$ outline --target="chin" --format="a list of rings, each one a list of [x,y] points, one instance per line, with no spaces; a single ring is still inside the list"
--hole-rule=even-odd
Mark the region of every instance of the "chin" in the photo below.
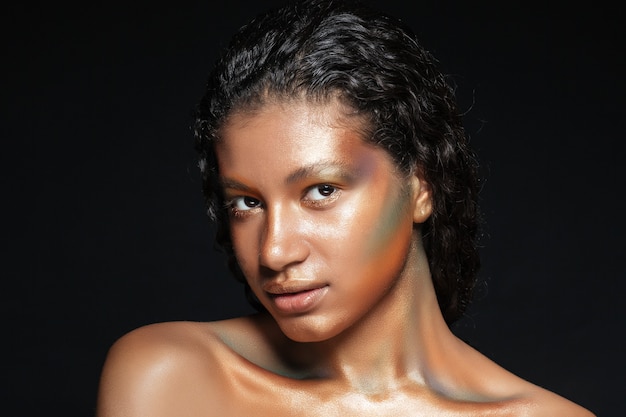
[[[297,317],[286,319],[283,318],[275,319],[279,327],[285,336],[295,342],[306,343],[322,342],[331,339],[341,333],[342,329],[340,326],[334,325],[318,318],[306,317]]]

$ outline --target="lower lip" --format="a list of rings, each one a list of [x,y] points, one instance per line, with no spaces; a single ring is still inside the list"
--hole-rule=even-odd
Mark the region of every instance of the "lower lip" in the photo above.
[[[273,295],[271,297],[276,308],[284,313],[289,313],[293,314],[298,313],[304,313],[314,308],[320,301],[327,291],[329,287],[326,286],[296,293]]]

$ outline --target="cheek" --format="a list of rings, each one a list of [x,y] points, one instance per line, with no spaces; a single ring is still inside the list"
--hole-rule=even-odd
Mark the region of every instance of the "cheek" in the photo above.
[[[409,189],[403,188],[398,191],[396,195],[388,195],[382,208],[367,238],[365,255],[369,258],[379,256],[379,254],[387,252],[411,234],[412,226],[413,222],[410,216],[410,207],[411,195]]]
[[[238,225],[235,227],[231,227],[231,240],[234,253],[240,268],[247,279],[250,275],[250,273],[256,269],[258,264],[258,256],[259,250],[257,244],[258,239],[255,236],[255,228],[253,224],[246,224],[244,225]]]
[[[354,268],[365,265],[369,269],[384,270],[397,264],[402,263],[411,240],[413,223],[410,214],[410,194],[398,189],[391,189],[384,193],[388,195],[379,206],[370,203],[369,194],[365,193],[356,197],[348,204],[326,216],[321,222],[316,222],[316,226],[318,246],[325,258],[329,260],[337,267],[344,266]]]
[[[361,284],[359,297],[365,300],[385,292],[402,273],[406,263],[413,237],[413,222],[410,213],[411,203],[411,195],[402,189],[396,189],[391,196],[385,199],[385,203],[377,212],[376,220],[367,227],[362,227],[368,232],[363,240],[361,253],[363,257],[358,262],[361,267]]]

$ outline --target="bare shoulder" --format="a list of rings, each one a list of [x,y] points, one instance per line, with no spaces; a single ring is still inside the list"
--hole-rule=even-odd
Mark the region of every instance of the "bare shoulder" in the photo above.
[[[535,417],[594,417],[593,413],[577,404],[557,394],[530,382],[512,373],[474,349],[463,343],[461,350],[462,354],[457,357],[456,369],[463,369],[469,383],[465,388],[469,388],[470,392],[478,393],[480,397],[502,406],[502,410],[508,415]],[[456,374],[459,380],[464,380],[464,373]]]
[[[594,417],[593,413],[579,405],[557,394],[523,379],[505,370],[502,371],[509,375],[499,379],[503,386],[510,390],[508,398],[513,399],[512,403],[519,407],[517,415],[532,417]]]
[[[505,370],[510,376],[501,379],[506,386],[506,381],[510,379],[511,396],[520,401],[513,401],[521,405],[522,412],[519,415],[533,417],[594,417],[593,413],[572,401],[544,388],[523,379]]]
[[[523,403],[526,404],[526,415],[534,417],[592,417],[596,416],[592,412],[577,404],[557,394],[529,383],[530,388],[523,397]]]
[[[97,413],[98,417],[148,415],[156,417],[170,415],[206,415],[208,405],[215,407],[220,394],[219,342],[212,332],[210,323],[182,322],[169,322],[149,325],[133,330],[114,343],[109,352],[103,368],[99,389]]]

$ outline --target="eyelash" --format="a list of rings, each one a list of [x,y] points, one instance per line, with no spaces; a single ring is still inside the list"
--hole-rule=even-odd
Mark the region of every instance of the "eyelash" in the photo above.
[[[307,189],[302,199],[308,207],[317,208],[322,208],[335,201],[341,193],[341,189],[333,185],[324,183],[312,186]],[[244,218],[255,213],[263,208],[262,202],[258,199],[248,196],[238,196],[229,200],[226,205],[227,208],[235,218]],[[246,209],[241,209],[237,208],[237,204],[241,202],[247,206],[246,199],[248,203],[254,203],[255,205]],[[307,197],[313,190],[320,194],[323,198],[313,198]],[[322,187],[326,190],[321,191]],[[329,192],[328,195],[323,194]]]
[[[304,195],[305,197],[309,195],[312,191],[317,191],[323,197],[316,199],[308,198],[304,198],[308,205],[316,208],[320,208],[326,206],[331,203],[335,201],[339,196],[341,192],[339,188],[330,184],[319,184],[309,188]],[[322,188],[326,188],[325,192],[330,190],[330,194],[324,195],[321,191]]]
[[[239,196],[231,199],[227,202],[226,206],[234,217],[239,218],[246,217],[262,209],[262,205],[261,201],[255,198],[248,196]],[[241,209],[237,208],[237,203],[241,202],[245,204],[246,200],[254,201],[256,205],[247,209]]]

